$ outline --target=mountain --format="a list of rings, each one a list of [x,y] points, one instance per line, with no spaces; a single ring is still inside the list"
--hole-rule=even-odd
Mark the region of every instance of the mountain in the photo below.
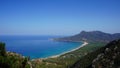
[[[120,33],[111,34],[102,32],[100,31],[93,31],[89,32],[83,31],[82,32],[73,36],[66,37],[62,38],[57,38],[53,40],[60,41],[68,41],[77,42],[81,41],[94,42],[109,42],[113,40],[118,39],[120,38]]]
[[[79,60],[74,64],[70,67],[73,68],[119,68],[120,66],[120,38],[119,40],[115,40],[109,43],[105,46],[95,51],[88,54]]]

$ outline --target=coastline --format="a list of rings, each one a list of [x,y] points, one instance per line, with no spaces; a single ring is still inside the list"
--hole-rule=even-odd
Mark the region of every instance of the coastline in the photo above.
[[[66,52],[60,53],[62,54],[55,55],[48,57],[44,58],[32,59],[32,61],[38,60],[42,60],[50,58],[56,58],[62,55],[70,52],[75,51],[81,48],[82,47],[86,46],[86,45],[90,43],[87,42],[83,42],[83,44],[76,48]]]
[[[66,52],[61,53],[61,54],[48,57],[46,58],[55,58],[59,57],[59,56],[70,52],[75,51],[81,48],[82,47],[86,46],[88,43],[89,42],[83,42],[83,44],[76,48]]]

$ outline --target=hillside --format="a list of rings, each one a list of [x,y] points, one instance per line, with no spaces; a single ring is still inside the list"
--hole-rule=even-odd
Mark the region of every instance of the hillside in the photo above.
[[[4,43],[0,43],[0,68],[30,68],[29,61],[28,62],[29,58],[28,57],[24,57],[21,55],[16,53],[10,52],[6,52],[5,45]]]
[[[79,60],[72,66],[70,67],[73,68],[119,68],[120,66],[120,38],[119,40],[115,40],[109,43],[105,46],[95,51],[90,53],[83,57]]]
[[[57,38],[53,40],[60,41],[68,41],[77,42],[81,41],[94,42],[107,42],[107,43],[113,40],[118,39],[120,38],[120,33],[111,34],[102,32],[100,31],[93,31],[89,32],[83,31],[82,32],[76,35],[62,38]]]

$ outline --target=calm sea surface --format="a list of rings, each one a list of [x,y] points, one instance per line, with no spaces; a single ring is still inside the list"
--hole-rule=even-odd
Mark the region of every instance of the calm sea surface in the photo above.
[[[30,56],[31,59],[40,58],[44,58],[56,55],[58,55],[65,52],[73,49],[78,47],[83,43],[78,42],[80,43],[76,42],[60,42],[49,40],[53,38],[58,38],[58,36],[0,36],[0,41],[4,42],[6,43],[6,47],[7,51],[10,51],[19,53],[25,56]]]

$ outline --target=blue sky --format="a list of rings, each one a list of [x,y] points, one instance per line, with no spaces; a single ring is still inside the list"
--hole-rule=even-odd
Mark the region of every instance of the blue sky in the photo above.
[[[0,35],[71,35],[76,34],[83,30],[88,31],[98,30],[103,31],[109,33],[116,33],[120,32],[120,0],[0,0]]]

